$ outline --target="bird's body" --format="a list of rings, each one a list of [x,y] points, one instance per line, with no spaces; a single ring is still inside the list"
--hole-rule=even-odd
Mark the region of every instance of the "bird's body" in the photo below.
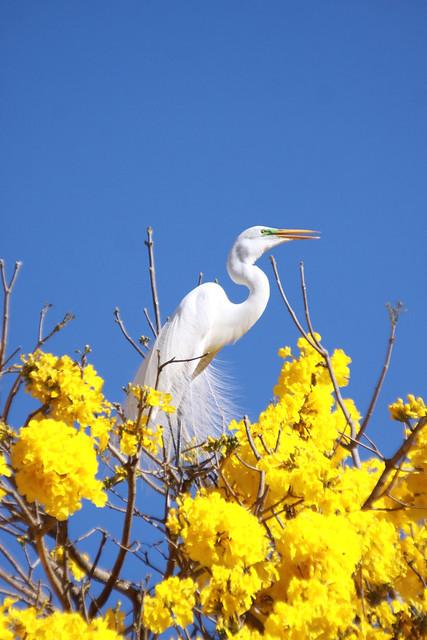
[[[230,277],[235,283],[245,285],[249,290],[249,296],[244,302],[236,304],[230,301],[222,287],[215,283],[207,283],[199,285],[185,296],[170,319],[164,326],[137,373],[134,384],[151,386],[172,395],[172,403],[178,408],[177,419],[181,421],[182,437],[186,443],[193,438],[201,442],[209,435],[217,434],[225,429],[222,395],[211,361],[224,346],[235,342],[250,329],[263,313],[269,300],[270,290],[268,278],[254,263],[264,252],[285,241],[312,238],[312,231],[300,230],[282,230],[256,226],[249,229],[239,235],[229,254],[227,268]],[[128,417],[134,417],[136,412],[136,400],[129,394],[125,410]]]

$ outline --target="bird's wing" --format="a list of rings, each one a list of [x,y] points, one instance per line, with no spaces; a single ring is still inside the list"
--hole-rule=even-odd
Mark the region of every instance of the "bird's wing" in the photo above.
[[[172,417],[170,422],[153,411],[151,420],[165,422],[164,435],[167,439],[171,426],[174,433],[180,432],[184,443],[204,441],[208,435],[217,435],[223,432],[231,416],[226,390],[230,384],[222,382],[223,376],[209,363],[219,350],[215,338],[215,329],[218,311],[225,294],[219,286],[212,283],[207,283],[191,291],[182,301],[172,317],[163,327],[151,350],[140,367],[134,379],[135,384],[151,386],[172,395],[172,403],[177,409],[177,413]],[[136,416],[136,402],[129,393],[125,406],[125,413],[130,419]]]
[[[147,385],[172,394],[173,401],[178,408],[184,392],[190,383],[198,367],[197,375],[207,365],[214,354],[201,358],[206,352],[206,338],[209,332],[210,326],[209,314],[204,310],[205,304],[203,293],[196,289],[189,293],[182,301],[171,318],[162,328],[154,344],[141,364],[134,379],[134,385]],[[125,404],[125,412],[128,417],[134,418],[136,413],[136,401],[130,394]]]

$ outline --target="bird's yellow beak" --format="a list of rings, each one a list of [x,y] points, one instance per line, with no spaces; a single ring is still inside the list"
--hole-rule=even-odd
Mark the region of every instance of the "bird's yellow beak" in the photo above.
[[[321,237],[317,234],[321,233],[318,231],[303,229],[277,229],[272,232],[272,236],[273,235],[286,239],[291,240],[297,240],[318,239]]]

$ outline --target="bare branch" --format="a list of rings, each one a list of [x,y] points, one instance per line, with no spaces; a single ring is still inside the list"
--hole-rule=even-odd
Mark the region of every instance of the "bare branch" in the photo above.
[[[152,295],[153,307],[155,315],[156,325],[156,335],[158,335],[161,328],[161,324],[160,309],[157,289],[155,267],[154,257],[153,242],[153,230],[150,226],[147,229],[147,239],[145,243],[148,249],[149,263],[149,270]]]
[[[145,358],[145,354],[142,350],[128,333],[126,329],[123,321],[120,315],[120,311],[118,307],[116,307],[113,313],[114,315],[115,321],[118,325],[121,331],[125,338],[134,348],[142,358]]]
[[[92,603],[89,609],[89,617],[93,618],[107,601],[115,586],[120,574],[129,546],[136,496],[136,471],[138,462],[138,458],[132,458],[127,468],[128,494],[128,499],[126,513],[124,521],[121,541],[119,550],[109,578],[100,594]]]
[[[2,367],[6,367],[7,365],[21,349],[21,348],[19,345],[7,358],[4,362]],[[14,372],[17,370],[15,369],[11,371]]]
[[[37,599],[37,595],[35,591],[26,587],[20,583],[17,579],[13,577],[7,572],[0,568],[0,579],[11,586],[19,595],[19,599],[24,601],[33,606]],[[50,611],[51,609],[50,605],[47,600],[46,600],[43,604],[47,606]]]
[[[87,559],[70,543],[68,543],[68,547],[70,556],[87,575],[91,570],[93,563]],[[119,579],[115,581],[114,589],[126,596],[131,600],[134,601],[138,593],[129,581]],[[93,572],[93,578],[99,582],[107,584],[111,577],[111,573],[99,567],[96,567]]]
[[[301,335],[305,337],[308,343],[318,352],[318,348],[311,338],[310,339],[299,321],[297,316],[289,302],[287,297],[284,291],[277,268],[277,264],[274,257],[270,255],[270,260],[272,265],[275,278],[280,294],[290,315],[296,326]]]
[[[43,311],[42,308],[40,321],[41,328],[39,324],[39,334],[37,343],[34,349],[35,351],[42,346],[56,334],[60,332],[68,323],[75,319],[75,317],[72,313],[68,312],[64,315],[63,319],[53,327],[53,329],[44,337],[40,337],[40,331],[43,327],[43,322],[48,310],[51,307],[47,306],[47,308],[42,317]]]
[[[363,511],[369,509],[375,501],[383,496],[387,489],[386,484],[390,476],[400,461],[407,456],[419,433],[427,423],[427,416],[420,419],[412,431],[393,456],[385,461],[385,467],[381,475],[371,493],[362,506]]]
[[[16,261],[13,274],[8,284],[7,282],[4,259],[0,259],[0,270],[4,296],[3,299],[3,315],[1,336],[0,345],[0,375],[4,365],[8,339],[10,308],[10,297],[20,269],[23,263]]]
[[[38,330],[38,339],[37,343],[42,345],[43,339],[43,330],[44,320],[49,310],[52,306],[52,304],[48,303],[42,307],[42,308],[40,312]]]
[[[152,321],[149,315],[148,309],[146,308],[144,308],[144,314],[151,331],[152,331],[153,335],[156,339],[157,336],[157,333]]]
[[[397,324],[402,307],[402,303],[398,303],[394,309],[391,305],[387,305],[390,321],[390,334],[386,354],[385,361],[377,383],[365,417],[357,435],[358,441],[364,433],[367,427],[373,413],[389,367],[395,341],[395,337]]]
[[[0,545],[0,552],[8,561],[14,568],[20,576],[23,581],[28,584],[28,580],[27,576],[22,568],[17,561],[7,549],[1,544]]]
[[[55,594],[58,598],[66,612],[71,610],[71,603],[64,590],[53,568],[53,562],[50,557],[43,538],[42,534],[36,530],[34,533],[34,537],[37,551],[42,565],[49,582],[52,587]]]
[[[248,421],[248,416],[244,415],[243,420],[244,424],[247,438],[253,453],[257,461],[258,461],[262,458],[261,457],[253,440]]]

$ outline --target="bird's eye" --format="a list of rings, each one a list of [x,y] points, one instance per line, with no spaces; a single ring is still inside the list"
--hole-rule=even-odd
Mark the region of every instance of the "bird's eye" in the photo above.
[[[269,232],[269,230],[267,229],[261,229],[261,234],[264,235],[268,234]]]

